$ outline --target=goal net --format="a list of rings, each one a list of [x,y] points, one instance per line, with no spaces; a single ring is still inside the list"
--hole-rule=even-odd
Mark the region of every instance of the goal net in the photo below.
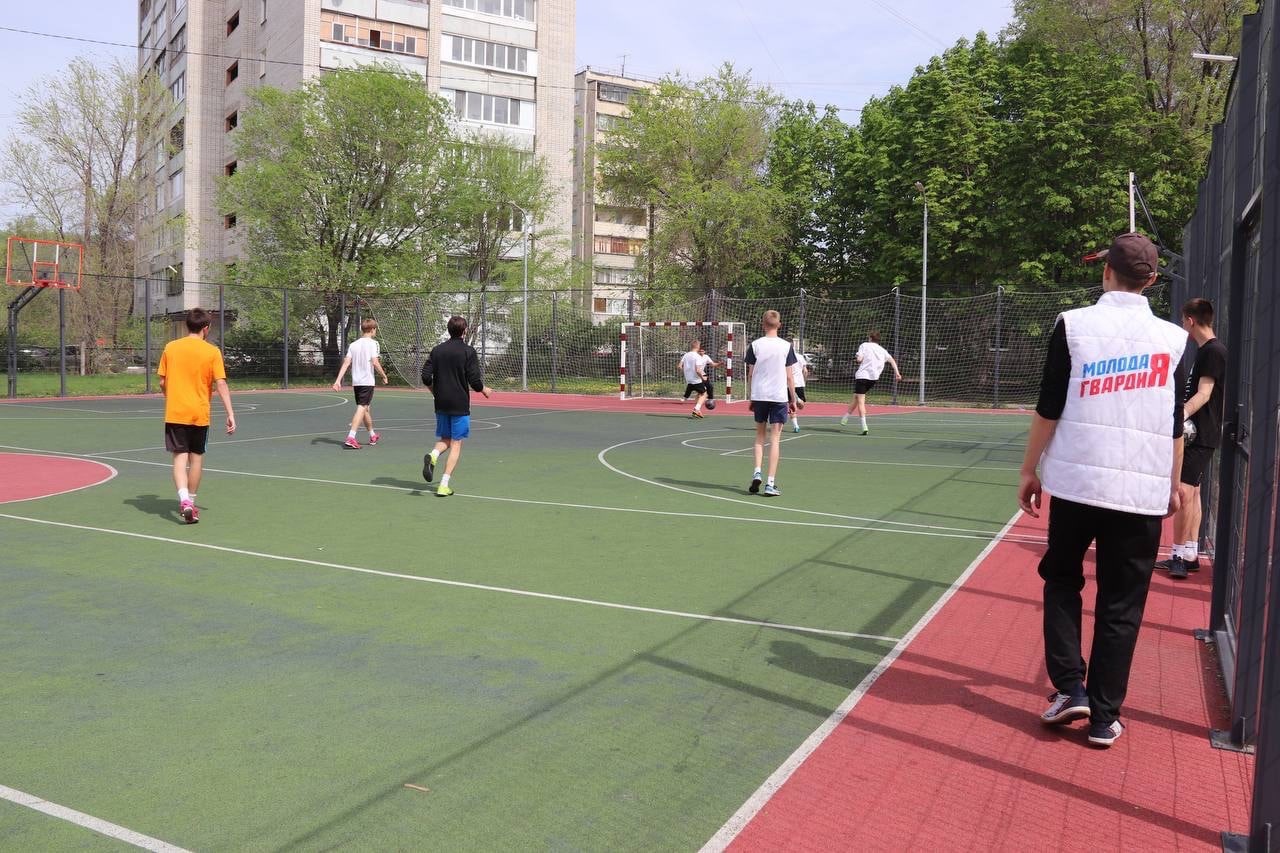
[[[651,321],[621,323],[619,342],[619,386],[621,399],[675,397],[682,395],[687,383],[679,363],[694,340],[699,341],[705,353],[721,366],[707,372],[717,396],[727,402],[748,397],[742,375],[735,367],[747,342],[745,323],[725,321]]]

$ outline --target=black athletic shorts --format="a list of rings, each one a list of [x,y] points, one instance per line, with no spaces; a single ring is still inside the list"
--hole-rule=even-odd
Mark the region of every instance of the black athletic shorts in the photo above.
[[[865,395],[877,384],[877,380],[862,378],[855,378],[854,394]]]
[[[209,427],[170,423],[165,422],[165,444],[166,450],[172,453],[190,453],[202,456],[206,451],[207,439]]]
[[[700,382],[687,384],[684,396],[686,399],[692,394],[698,394],[709,393],[710,390],[707,382]]]
[[[805,386],[796,386],[795,391],[796,397],[801,401],[807,402],[807,399],[805,395]]]
[[[1200,486],[1204,474],[1208,467],[1216,448],[1197,445],[1191,445],[1185,447],[1180,479],[1183,484],[1195,487]]]
[[[374,386],[369,385],[367,386],[353,386],[355,404],[362,406],[370,406],[374,392]]]

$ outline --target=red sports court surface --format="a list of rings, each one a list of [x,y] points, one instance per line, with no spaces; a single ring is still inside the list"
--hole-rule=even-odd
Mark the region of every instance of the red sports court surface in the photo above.
[[[116,477],[116,470],[105,463],[59,456],[0,452],[0,504],[51,496],[94,486]]]
[[[1208,625],[1210,580],[1207,570],[1179,583],[1158,572],[1154,578],[1122,719],[1129,728],[1109,751],[1089,748],[1083,723],[1048,729],[1037,722],[1050,690],[1042,663],[1040,582],[1035,570],[1042,547],[1002,541],[837,727],[779,789],[729,846],[733,850],[1221,850],[1220,831],[1247,831],[1254,759],[1210,747],[1207,732],[1224,726],[1225,698],[1211,650],[1192,637],[1191,630]],[[1011,532],[1044,535],[1044,521],[1022,516]],[[1092,581],[1085,589],[1086,607],[1094,594]]]

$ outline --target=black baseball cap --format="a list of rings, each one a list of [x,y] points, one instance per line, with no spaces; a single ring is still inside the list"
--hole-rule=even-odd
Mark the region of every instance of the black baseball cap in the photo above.
[[[1148,238],[1140,233],[1129,232],[1118,235],[1107,249],[1085,256],[1085,262],[1105,261],[1114,271],[1127,278],[1137,280],[1145,280],[1159,269],[1158,259],[1159,255],[1156,245]]]

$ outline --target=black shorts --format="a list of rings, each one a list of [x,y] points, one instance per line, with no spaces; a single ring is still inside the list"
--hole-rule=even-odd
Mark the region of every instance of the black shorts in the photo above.
[[[1198,445],[1192,445],[1185,447],[1180,479],[1183,484],[1195,487],[1199,487],[1211,460],[1216,448]]]
[[[855,378],[854,394],[865,395],[877,385],[877,380],[862,378]]]
[[[709,393],[709,383],[703,382],[687,384],[684,396],[686,399],[692,394],[700,394]]]
[[[166,450],[172,453],[187,453],[202,455],[206,452],[207,439],[209,427],[170,423],[165,422],[165,444]]]
[[[795,393],[798,400],[807,402],[807,399],[805,395],[805,386],[797,386],[795,389]]]
[[[374,392],[374,385],[368,385],[366,386],[353,386],[355,404],[361,406],[370,406]]]

